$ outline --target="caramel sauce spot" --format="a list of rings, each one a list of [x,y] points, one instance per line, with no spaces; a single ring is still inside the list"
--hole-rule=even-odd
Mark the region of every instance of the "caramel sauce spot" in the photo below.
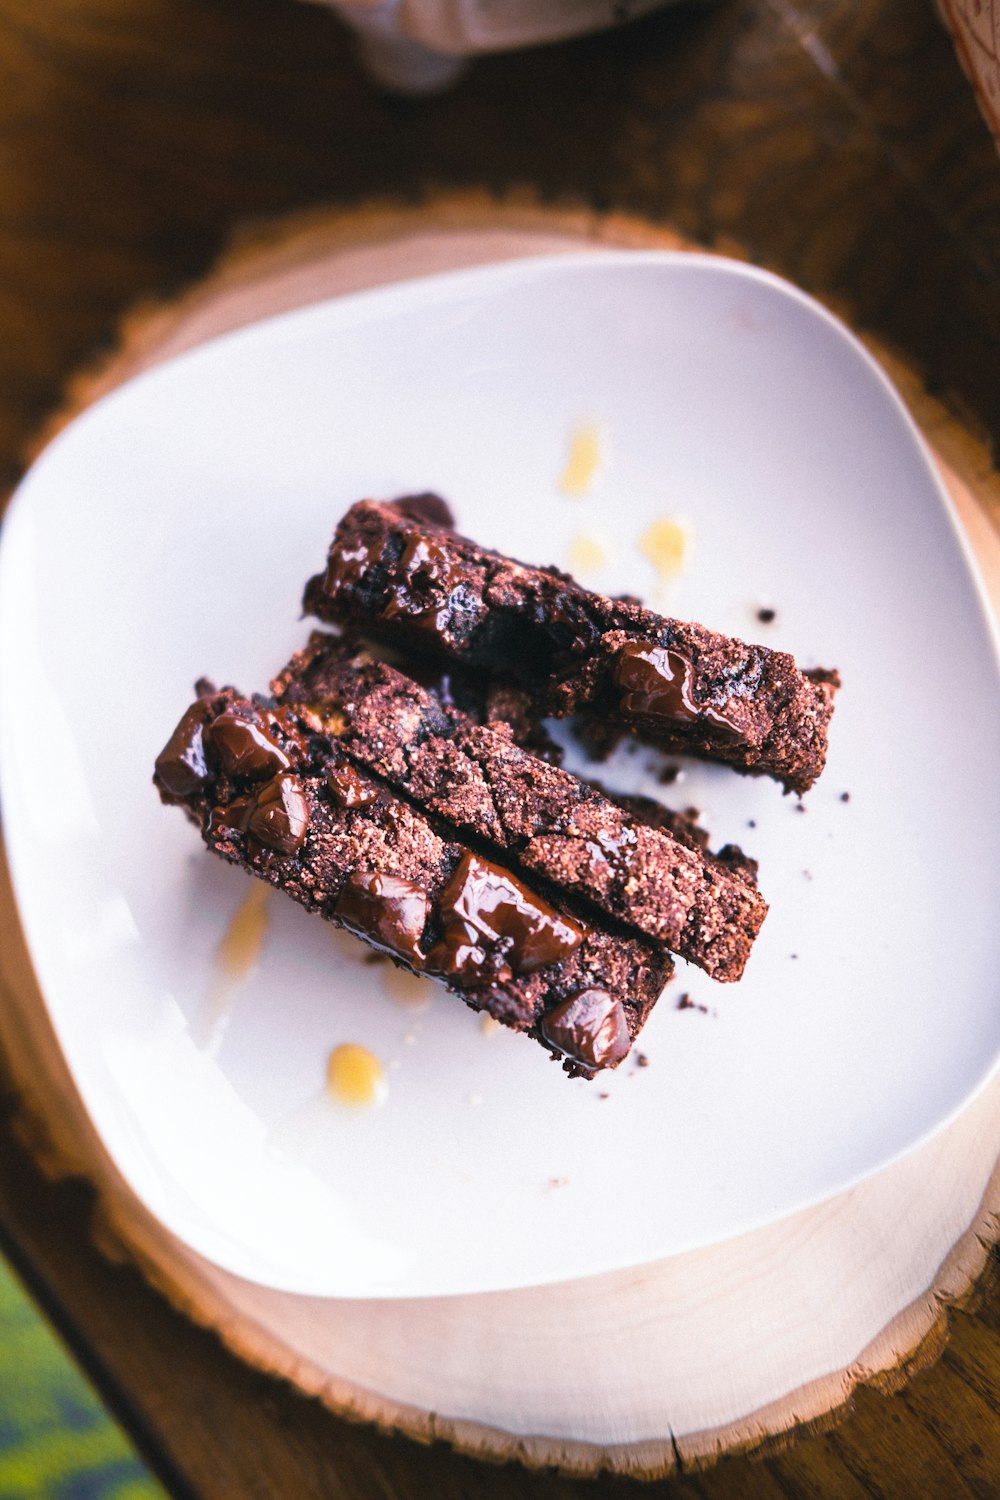
[[[606,552],[600,541],[593,537],[581,534],[575,537],[570,544],[569,553],[569,565],[571,573],[577,575],[596,572],[606,563]]]
[[[691,523],[680,517],[663,516],[657,519],[644,531],[637,544],[639,552],[653,565],[661,582],[667,582],[684,572],[693,546],[694,535]]]
[[[267,932],[269,921],[268,904],[271,887],[258,880],[254,880],[244,900],[235,913],[216,950],[216,964],[220,974],[232,981],[242,980],[252,973],[259,962]]]
[[[573,498],[581,498],[588,494],[603,458],[602,435],[597,425],[593,423],[579,425],[572,433],[567,461],[559,481],[559,488],[564,495]]]
[[[384,1104],[388,1094],[388,1083],[382,1063],[370,1050],[358,1044],[346,1043],[335,1047],[329,1055],[327,1067],[327,1088],[336,1101],[351,1108],[373,1108]]]

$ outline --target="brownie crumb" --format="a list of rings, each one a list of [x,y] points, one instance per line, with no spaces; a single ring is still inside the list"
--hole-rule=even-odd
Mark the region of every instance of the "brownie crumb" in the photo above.
[[[847,803],[851,800],[851,796],[850,792],[846,790],[840,794],[839,800],[844,803]]]
[[[749,819],[747,822],[747,827],[752,829],[756,828],[757,824],[755,819]]]
[[[671,764],[664,767],[660,772],[658,776],[659,783],[663,785],[671,785],[676,781],[680,773],[680,766]]]
[[[647,1055],[641,1052],[636,1052],[636,1065],[640,1068],[645,1068],[649,1066],[649,1059]]]
[[[776,609],[769,607],[762,607],[757,610],[757,618],[761,623],[768,624],[772,623],[776,617]]]
[[[799,801],[794,804],[794,810],[799,813],[805,813],[807,810],[806,803]]]
[[[797,960],[799,956],[797,953],[793,953],[789,955],[792,960]]]
[[[803,869],[802,874],[804,878],[808,881],[812,881],[814,877],[812,873],[809,869]]]
[[[709,1008],[704,1004],[694,1001],[689,993],[685,992],[679,997],[676,1008],[679,1010],[694,1010],[704,1014],[709,1014]]]
[[[607,1092],[602,1092],[598,1094],[599,1100],[606,1100],[610,1098],[610,1094]]]

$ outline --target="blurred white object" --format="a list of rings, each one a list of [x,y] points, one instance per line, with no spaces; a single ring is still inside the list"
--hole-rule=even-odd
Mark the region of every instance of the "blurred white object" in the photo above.
[[[361,61],[374,81],[386,88],[410,94],[432,93],[449,86],[464,70],[466,58],[481,53],[520,48],[563,39],[627,22],[662,6],[670,0],[316,0],[333,8],[356,31]]]

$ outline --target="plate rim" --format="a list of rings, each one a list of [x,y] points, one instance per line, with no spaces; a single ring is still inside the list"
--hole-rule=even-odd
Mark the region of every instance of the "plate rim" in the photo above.
[[[557,275],[578,269],[599,270],[606,266],[701,269],[762,284],[804,308],[851,348],[882,388],[913,445],[958,546],[1000,681],[1000,625],[970,540],[939,471],[929,443],[884,368],[852,329],[809,293],[771,271],[714,252],[664,249],[599,248],[540,254],[443,271],[319,299],[242,324],[147,367],[99,397],[46,443],[18,484],[5,509],[0,530],[0,623],[6,618],[11,591],[7,580],[15,565],[19,518],[30,500],[29,481],[43,462],[84,424],[135,387],[269,327],[313,319],[318,311],[333,312],[336,324],[370,323],[401,308],[431,306],[436,298],[447,301],[453,289],[477,291],[480,283],[513,285],[536,275]],[[943,1116],[873,1167],[849,1174],[838,1185],[797,1200],[795,1206],[761,1214],[726,1233],[698,1238],[668,1251],[579,1272],[568,1278],[552,1276],[484,1285],[399,1290],[396,1283],[344,1291],[314,1284],[308,1276],[264,1277],[223,1258],[162,1218],[118,1161],[81,1086],[61,1025],[41,979],[38,951],[25,916],[31,904],[24,898],[26,855],[17,835],[11,838],[9,810],[13,803],[6,737],[0,733],[0,818],[16,907],[39,996],[77,1094],[105,1154],[144,1209],[160,1225],[201,1256],[229,1273],[281,1291],[337,1299],[403,1299],[486,1294],[578,1280],[653,1263],[737,1239],[835,1198],[885,1170],[938,1135],[974,1102],[1000,1069],[1000,1041],[976,1083]],[[10,644],[12,632],[0,630],[0,724],[9,716],[2,666],[18,654]]]

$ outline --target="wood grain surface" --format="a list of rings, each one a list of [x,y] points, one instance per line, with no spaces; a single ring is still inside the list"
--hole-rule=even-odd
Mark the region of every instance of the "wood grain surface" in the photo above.
[[[480,184],[498,192],[527,184],[539,196],[669,221],[702,242],[747,253],[811,289],[905,360],[948,417],[962,417],[960,447],[988,475],[987,447],[1000,439],[1000,173],[992,143],[932,10],[924,3],[739,3],[673,10],[603,38],[478,63],[455,94],[417,105],[377,97],[353,71],[345,34],[320,10],[261,0],[204,6],[155,0],[0,0],[0,471],[11,480],[75,368],[116,343],[120,317],[138,301],[164,299],[205,271],[225,244],[263,214],[383,194],[422,197],[433,184]],[[175,1493],[211,1496],[609,1495],[634,1486],[620,1479],[583,1483],[509,1467],[496,1469],[335,1420],[315,1402],[250,1371],[165,1305],[130,1266],[113,1266],[97,1252],[86,1190],[49,1184],[14,1136],[12,1103],[0,1128],[0,1238],[130,1424]],[[863,1389],[837,1431],[800,1440],[793,1449],[656,1482],[645,1493],[714,1496],[990,1496],[1000,1493],[1000,1291],[989,1273],[977,1309],[952,1312],[953,1336],[941,1359],[894,1396]]]

